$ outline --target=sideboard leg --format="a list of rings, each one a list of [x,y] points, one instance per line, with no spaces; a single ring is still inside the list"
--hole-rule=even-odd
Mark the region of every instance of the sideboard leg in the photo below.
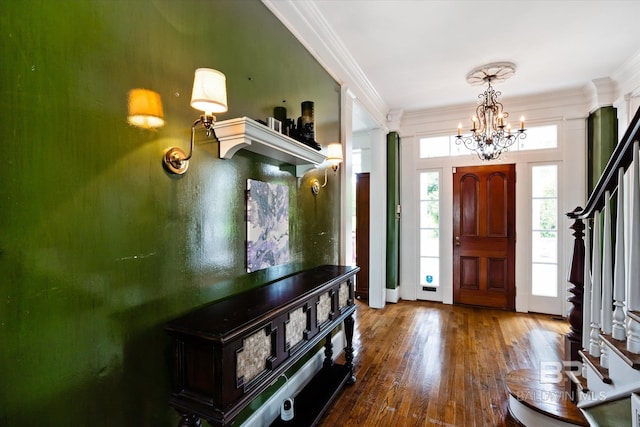
[[[344,321],[346,339],[345,356],[345,366],[351,371],[351,376],[348,381],[348,384],[352,384],[356,382],[356,378],[354,374],[354,367],[353,363],[354,355],[353,343],[354,325],[354,320],[352,315],[349,315]]]
[[[327,334],[325,342],[325,353],[324,351],[325,357],[323,367],[328,368],[329,368],[334,365],[333,364],[333,360],[332,358],[333,354],[332,333],[331,331]]]
[[[199,417],[193,414],[187,413],[180,413],[181,417],[181,419],[178,425],[178,427],[200,427],[202,426],[201,421]]]

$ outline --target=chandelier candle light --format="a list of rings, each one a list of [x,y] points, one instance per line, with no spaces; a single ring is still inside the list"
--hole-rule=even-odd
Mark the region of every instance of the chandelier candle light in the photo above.
[[[472,127],[468,136],[462,135],[462,124],[459,124],[456,139],[457,144],[463,143],[466,148],[475,152],[481,160],[494,160],[499,158],[501,154],[518,141],[526,138],[524,123],[524,117],[520,117],[520,125],[518,130],[512,134],[511,127],[507,120],[509,113],[503,111],[503,104],[497,101],[502,92],[493,90],[492,82],[501,82],[512,76],[515,72],[515,64],[508,62],[501,62],[484,65],[473,70],[467,74],[467,82],[472,85],[481,85],[486,83],[488,86],[486,91],[478,96],[480,100],[476,109],[476,115],[472,117]]]

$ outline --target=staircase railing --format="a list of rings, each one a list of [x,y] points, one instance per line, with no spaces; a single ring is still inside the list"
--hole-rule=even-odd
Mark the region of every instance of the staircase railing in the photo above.
[[[581,363],[580,351],[587,353],[604,368],[608,367],[609,347],[602,344],[604,340],[613,340],[621,343],[626,342],[626,349],[632,353],[640,353],[640,177],[639,168],[640,108],[630,123],[624,135],[616,147],[601,177],[597,183],[584,208],[578,207],[566,215],[575,222],[571,225],[575,239],[568,280],[572,285],[569,289],[571,305],[568,314],[570,331],[565,338],[565,358]],[[612,214],[614,197],[616,198],[615,221]],[[624,183],[632,181],[630,188],[625,188]]]

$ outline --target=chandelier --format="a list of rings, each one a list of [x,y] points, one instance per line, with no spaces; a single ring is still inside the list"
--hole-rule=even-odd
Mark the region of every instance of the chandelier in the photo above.
[[[481,85],[486,83],[488,87],[482,94],[478,95],[479,100],[476,113],[472,118],[471,134],[467,136],[462,134],[462,124],[459,124],[456,139],[458,145],[463,144],[468,149],[475,152],[482,161],[498,159],[503,151],[508,151],[511,146],[518,141],[526,138],[524,123],[524,117],[520,118],[519,128],[513,134],[508,120],[509,114],[503,110],[503,104],[497,101],[502,92],[493,90],[492,82],[501,82],[512,76],[515,72],[515,64],[506,62],[493,63],[476,68],[467,74],[467,82],[473,85]]]

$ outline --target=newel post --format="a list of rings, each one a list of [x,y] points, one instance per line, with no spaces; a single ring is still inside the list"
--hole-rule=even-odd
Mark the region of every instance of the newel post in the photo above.
[[[584,290],[584,277],[585,245],[583,240],[585,227],[584,222],[577,215],[582,212],[582,207],[578,207],[565,215],[575,221],[570,229],[574,230],[573,235],[575,238],[568,280],[573,286],[569,287],[568,292],[571,294],[568,299],[571,304],[568,311],[568,321],[570,326],[570,330],[565,337],[565,359],[572,361],[580,361],[581,359],[578,353],[582,348],[583,312]]]

